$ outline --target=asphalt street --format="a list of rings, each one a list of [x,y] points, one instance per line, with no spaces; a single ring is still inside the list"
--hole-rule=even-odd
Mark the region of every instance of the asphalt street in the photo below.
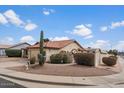
[[[2,78],[0,78],[0,88],[26,88],[23,86],[15,83]]]

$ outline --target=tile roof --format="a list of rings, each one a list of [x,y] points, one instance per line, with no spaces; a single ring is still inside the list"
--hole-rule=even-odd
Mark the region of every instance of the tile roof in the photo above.
[[[50,41],[44,42],[44,48],[49,48],[56,49],[60,49],[74,42],[75,42],[82,48],[75,40],[62,40],[60,41]],[[28,47],[29,48],[39,48],[40,44],[39,46],[39,42],[33,45]]]

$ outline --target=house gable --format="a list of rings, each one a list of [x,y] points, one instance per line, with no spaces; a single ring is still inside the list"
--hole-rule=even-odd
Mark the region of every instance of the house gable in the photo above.
[[[80,45],[75,42],[74,42],[72,43],[71,43],[68,45],[60,49],[60,51],[69,51],[70,52],[74,49],[83,49]]]
[[[26,43],[21,43],[14,45],[8,48],[11,49],[22,49],[30,46],[30,44]]]

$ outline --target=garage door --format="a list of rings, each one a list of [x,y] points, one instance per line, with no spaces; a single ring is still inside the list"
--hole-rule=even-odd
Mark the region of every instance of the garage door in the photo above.
[[[6,54],[5,55],[5,50],[4,49],[0,49],[0,56],[5,56]]]

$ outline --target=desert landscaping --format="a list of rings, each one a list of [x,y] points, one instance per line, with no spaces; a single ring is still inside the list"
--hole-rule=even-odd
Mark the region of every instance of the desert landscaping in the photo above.
[[[0,19],[0,55],[0,87],[25,87],[29,88],[40,87],[96,87],[124,87],[124,50],[123,29],[124,25],[123,16],[123,6],[81,6],[83,5],[75,6],[46,6],[48,5],[42,6],[29,6],[28,7],[22,6],[1,6]],[[9,84],[6,83],[7,81]]]
[[[64,76],[81,77],[100,76],[104,76],[116,74],[121,72],[121,67],[119,62],[118,61],[118,57],[116,51],[112,50],[107,53],[102,53],[100,49],[90,49],[92,48],[85,49],[77,42],[73,40],[54,41],[49,41],[47,38],[45,41],[43,31],[41,31],[41,33],[40,42],[35,44],[31,46],[25,47],[27,48],[22,48],[23,52],[24,53],[24,50],[28,51],[27,55],[24,56],[24,54],[23,55],[18,52],[16,52],[16,55],[13,55],[13,50],[15,53],[15,50],[11,49],[7,49],[7,52],[5,49],[7,56],[9,53],[9,57],[1,58],[1,62],[22,62],[23,64],[22,66],[12,67],[7,67],[7,69],[16,71],[21,72],[33,74],[47,75],[60,76]],[[46,45],[44,48],[43,45]]]

